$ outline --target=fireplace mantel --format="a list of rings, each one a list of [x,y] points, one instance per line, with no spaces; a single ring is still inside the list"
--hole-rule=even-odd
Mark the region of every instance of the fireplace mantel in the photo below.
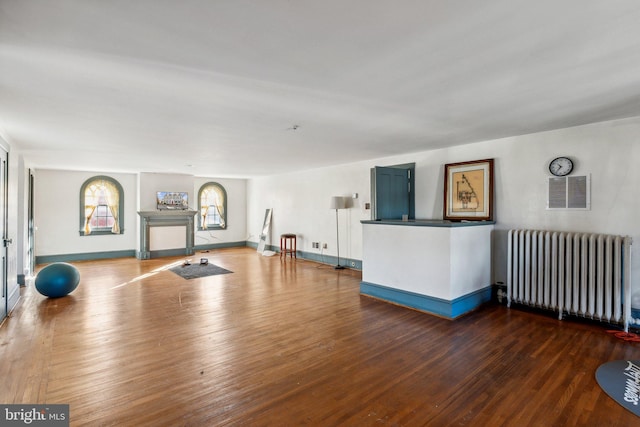
[[[185,226],[186,238],[186,246],[184,249],[184,255],[194,255],[194,218],[197,211],[193,210],[155,210],[153,211],[138,211],[141,220],[140,235],[140,250],[137,254],[137,259],[151,259],[153,254],[150,249],[150,228],[161,226]]]

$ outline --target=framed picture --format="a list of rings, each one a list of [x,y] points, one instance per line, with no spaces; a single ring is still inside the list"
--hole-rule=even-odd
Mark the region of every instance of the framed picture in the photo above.
[[[447,164],[445,165],[444,212],[443,219],[456,221],[467,220],[477,221],[484,220],[493,220],[493,158],[475,161]]]
[[[169,210],[173,209],[182,210],[188,210],[188,192],[171,192],[157,191],[157,210]]]

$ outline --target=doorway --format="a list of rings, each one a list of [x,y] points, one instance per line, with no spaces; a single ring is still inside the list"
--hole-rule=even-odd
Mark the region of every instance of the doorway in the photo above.
[[[29,273],[29,275],[33,276],[35,272],[35,237],[34,214],[34,175],[32,170],[30,169],[28,173],[28,213],[27,211],[28,223],[27,228],[28,234],[27,238],[28,242],[27,255],[27,264],[26,269]]]
[[[415,219],[415,193],[414,189],[415,179],[415,163],[411,163],[384,167],[378,166],[371,169],[371,180],[372,212],[373,220],[401,220],[405,214],[408,219]]]
[[[2,245],[0,248],[1,270],[0,285],[2,289],[1,293],[2,295],[0,303],[0,320],[5,318],[8,313],[8,286],[7,282],[8,272],[8,253],[7,246],[13,242],[8,237],[8,170],[7,166],[8,158],[8,153],[4,148],[0,147],[0,235],[2,238]]]

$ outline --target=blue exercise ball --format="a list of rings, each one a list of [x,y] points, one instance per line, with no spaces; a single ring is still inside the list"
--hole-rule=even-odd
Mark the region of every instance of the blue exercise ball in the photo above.
[[[80,280],[80,274],[76,267],[70,264],[61,262],[57,262],[44,267],[37,275],[35,281],[35,286],[39,293],[50,298],[56,298],[66,296],[77,288]]]

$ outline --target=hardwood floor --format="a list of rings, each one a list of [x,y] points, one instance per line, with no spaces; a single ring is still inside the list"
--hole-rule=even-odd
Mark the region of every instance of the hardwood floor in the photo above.
[[[249,248],[232,248],[203,254],[212,262],[234,273],[186,281],[166,268],[181,261],[183,257],[148,260],[124,259],[73,263],[81,270],[81,284],[72,295],[59,299],[45,299],[30,286],[24,290],[22,302],[0,329],[0,403],[69,403],[72,426],[204,426],[233,425],[265,426],[306,425],[481,426],[640,426],[640,419],[607,397],[595,382],[595,369],[604,362],[619,359],[640,359],[640,344],[625,342],[606,333],[603,327],[490,305],[453,322],[358,295],[361,273],[299,260],[282,261],[277,257],[262,257]]]

